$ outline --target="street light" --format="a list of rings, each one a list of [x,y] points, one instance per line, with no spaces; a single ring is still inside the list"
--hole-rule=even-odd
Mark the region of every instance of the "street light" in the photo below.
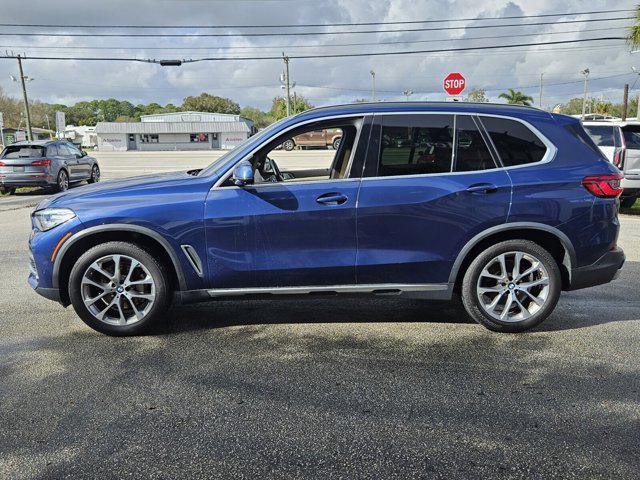
[[[24,75],[22,64],[22,57],[18,55],[17,57],[19,68],[20,74],[19,79],[10,74],[10,78],[16,83],[20,82],[22,87],[24,104],[25,114],[26,114],[27,132],[28,140],[32,142],[33,138],[30,114],[27,93],[26,86],[25,82],[30,82],[34,79]]]
[[[409,96],[413,94],[413,91],[411,89],[407,89],[403,91],[403,95],[405,95],[406,99],[406,101],[409,101]]]
[[[584,88],[583,105],[581,119],[584,120],[586,109],[587,94],[588,84],[588,77],[590,72],[589,68],[585,68],[581,73],[584,77]]]

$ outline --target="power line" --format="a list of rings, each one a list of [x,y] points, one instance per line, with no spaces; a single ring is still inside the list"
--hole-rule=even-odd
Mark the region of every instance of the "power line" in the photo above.
[[[539,18],[545,18],[563,16],[570,16],[632,12],[636,9],[615,9],[613,10],[585,11],[579,12],[556,13],[525,15],[518,15],[499,17],[479,17],[469,18],[417,20],[397,21],[362,22],[323,23],[294,25],[288,24],[254,25],[140,25],[74,25],[52,24],[34,24],[0,23],[0,27],[58,28],[100,29],[105,28],[140,29],[222,29],[227,28],[231,29],[240,28],[292,28],[315,27],[358,26],[393,25],[420,24],[467,21],[497,20],[514,19]]]
[[[192,51],[207,50],[215,51],[222,50],[255,50],[274,49],[316,48],[362,46],[370,46],[372,42],[354,42],[350,43],[334,44],[336,43],[309,45],[271,45],[241,46],[199,47],[195,46],[187,47],[168,47],[146,46],[135,47],[105,46],[54,46],[10,45],[0,46],[0,48],[29,48],[39,50],[67,50],[71,49],[78,50],[112,50],[116,51],[129,50],[161,50]],[[619,27],[602,28],[577,30],[570,30],[559,32],[541,32],[520,34],[498,35],[436,39],[420,40],[407,40],[376,42],[377,45],[416,44],[478,40],[553,35],[560,35],[576,33],[586,33],[615,30],[619,30]]]
[[[41,32],[0,32],[0,36],[36,36],[59,37],[162,37],[170,38],[179,37],[260,37],[285,36],[339,35],[393,33],[402,33],[428,31],[443,31],[513,27],[520,27],[597,22],[633,19],[635,17],[614,17],[602,19],[598,18],[576,20],[562,20],[551,22],[517,23],[484,25],[475,25],[448,27],[438,27],[403,29],[362,30],[356,31],[331,31],[297,32],[229,33],[182,33],[178,34],[156,33],[152,34],[124,33],[63,33]]]
[[[490,50],[508,48],[580,43],[598,41],[626,40],[626,37],[600,37],[602,38],[580,39],[545,42],[499,45],[477,46],[440,49],[382,52],[348,53],[340,53],[320,55],[293,55],[288,57],[292,59],[346,58],[352,57],[403,55],[449,52],[459,52],[479,50]],[[244,57],[206,57],[194,59],[174,60],[164,60],[118,57],[61,57],[31,56],[27,59],[36,60],[64,60],[87,61],[124,61],[174,65],[210,61],[234,61],[281,60],[282,56]],[[0,55],[0,58],[19,58],[15,55]]]

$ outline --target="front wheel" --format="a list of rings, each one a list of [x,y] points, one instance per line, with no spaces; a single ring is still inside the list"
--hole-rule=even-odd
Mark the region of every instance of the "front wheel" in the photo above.
[[[291,151],[295,148],[295,144],[293,140],[290,139],[283,142],[283,149],[286,151]]]
[[[509,240],[497,244],[480,253],[470,265],[464,276],[462,287],[462,298],[465,309],[474,320],[493,331],[514,333],[525,331],[538,325],[549,316],[556,306],[561,290],[561,276],[558,264],[548,251],[536,243],[526,240]]]
[[[95,183],[99,182],[100,178],[100,170],[98,166],[99,165],[94,165],[91,171],[91,175],[88,181],[88,183]]]
[[[136,245],[125,242],[109,242],[91,248],[78,259],[71,272],[69,280],[69,295],[75,311],[88,326],[104,334],[117,336],[136,335],[141,333],[160,318],[168,306],[170,299],[170,291],[167,273],[162,265],[146,251]]]
[[[334,139],[332,145],[334,150],[338,150],[339,147],[341,142],[341,137],[338,137]]]

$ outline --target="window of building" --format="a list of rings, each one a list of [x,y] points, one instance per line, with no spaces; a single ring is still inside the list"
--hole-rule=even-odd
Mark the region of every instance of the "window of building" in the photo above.
[[[196,133],[194,134],[190,134],[190,142],[195,143],[208,143],[209,141],[209,134],[207,133]]]
[[[158,134],[141,134],[140,137],[141,143],[159,143],[159,139]]]
[[[543,142],[529,128],[519,121],[502,118],[481,116],[481,120],[489,134],[496,148],[504,166],[511,166],[520,165],[537,162],[542,160],[546,154],[547,148]]]
[[[377,176],[409,175],[451,172],[454,119],[453,115],[428,115],[396,115],[384,117],[382,129],[380,153]]]
[[[468,115],[457,115],[456,120],[457,144],[453,170],[458,172],[471,171],[476,171],[496,168],[496,165],[490,152],[473,118]]]

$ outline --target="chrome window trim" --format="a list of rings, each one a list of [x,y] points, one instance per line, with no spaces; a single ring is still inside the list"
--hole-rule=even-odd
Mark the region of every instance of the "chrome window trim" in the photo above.
[[[360,136],[365,118],[374,116],[374,113],[369,112],[365,113],[356,113],[335,115],[310,119],[291,125],[275,135],[280,136],[285,134],[289,131],[311,123],[329,120],[345,118],[358,118],[362,119],[362,124],[358,130],[355,142],[357,143],[360,139]],[[210,189],[219,188],[240,188],[233,186],[221,186],[231,175],[234,167],[240,162],[244,160],[249,160],[258,151],[273,140],[274,136],[270,136],[253,149],[247,154],[232,164],[228,170],[224,172]],[[349,160],[349,173],[352,166],[353,159],[355,155],[356,150],[354,149]],[[274,185],[287,183],[294,184],[300,184],[304,182],[273,182]],[[356,180],[358,179],[328,179],[324,181]],[[323,180],[309,182],[317,183]],[[257,184],[260,185],[269,185],[267,184]]]

